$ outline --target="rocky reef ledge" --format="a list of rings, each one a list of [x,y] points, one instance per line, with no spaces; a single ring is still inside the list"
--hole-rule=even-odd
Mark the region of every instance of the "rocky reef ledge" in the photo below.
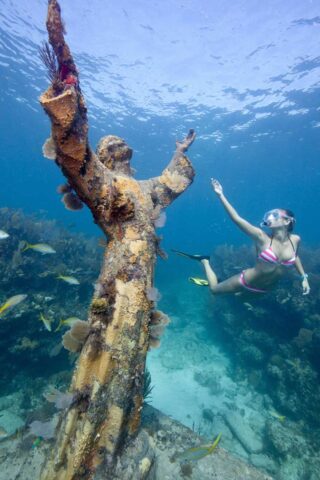
[[[194,462],[182,463],[176,457],[185,450],[208,442],[186,427],[147,404],[143,412],[142,427],[139,434],[127,449],[118,464],[113,480],[175,480],[180,479],[209,480],[272,480],[272,477],[258,470],[239,459],[234,457],[223,449],[223,438],[212,454]],[[49,449],[53,448],[50,442],[43,442],[37,446],[32,446],[25,436],[14,436],[0,443],[0,480],[27,480],[39,478],[41,466]],[[102,469],[95,474],[94,480],[107,480]]]

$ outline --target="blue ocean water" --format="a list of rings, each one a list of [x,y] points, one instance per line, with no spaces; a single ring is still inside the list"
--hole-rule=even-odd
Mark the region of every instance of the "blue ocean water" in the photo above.
[[[194,184],[168,208],[166,225],[161,231],[163,248],[170,254],[167,261],[158,260],[156,284],[163,295],[159,305],[173,317],[159,351],[150,354],[150,368],[155,385],[153,403],[192,427],[202,416],[193,409],[194,389],[201,387],[197,404],[216,413],[218,406],[213,394],[208,394],[208,381],[193,367],[206,364],[208,371],[219,376],[216,380],[217,395],[226,387],[228,370],[232,369],[232,341],[219,325],[225,321],[224,314],[250,316],[250,308],[232,299],[214,303],[205,289],[197,289],[186,281],[190,275],[203,275],[199,267],[169,253],[171,248],[216,255],[216,262],[221,261],[220,275],[234,274],[252,261],[249,240],[230,222],[210,186],[210,177],[219,179],[228,198],[242,216],[258,225],[265,211],[278,206],[294,210],[297,220],[297,232],[302,238],[302,259],[308,268],[313,268],[313,303],[284,311],[277,308],[277,297],[257,304],[262,319],[251,327],[262,334],[267,331],[277,348],[268,350],[271,357],[281,350],[281,361],[305,361],[305,352],[297,354],[294,360],[284,350],[281,331],[289,329],[283,318],[292,325],[291,338],[296,338],[301,328],[312,330],[315,338],[318,325],[302,321],[318,314],[319,250],[318,236],[320,117],[320,56],[319,51],[320,5],[314,1],[257,2],[252,0],[218,1],[120,1],[107,4],[101,0],[77,3],[61,0],[68,41],[79,69],[81,86],[88,105],[91,147],[95,147],[102,135],[113,134],[123,137],[134,150],[132,165],[137,171],[136,178],[143,179],[158,175],[171,159],[177,139],[182,139],[190,127],[196,130],[198,137],[188,153],[196,169]],[[56,165],[42,156],[42,145],[50,133],[50,124],[37,99],[47,87],[46,73],[38,54],[39,45],[46,39],[45,23],[47,2],[43,0],[24,1],[0,0],[0,101],[1,175],[0,208],[21,209],[27,214],[37,214],[39,218],[57,221],[58,226],[81,236],[97,237],[101,236],[88,211],[72,212],[65,210],[55,189],[64,180]],[[189,390],[190,402],[179,418],[178,406],[170,407],[164,385],[180,381],[174,371],[184,371],[179,355],[190,373]],[[275,445],[266,452],[278,461],[275,478],[318,478],[314,472],[300,474],[287,473],[289,464],[295,465],[297,454],[292,451],[274,453]],[[240,374],[235,369],[232,381],[255,375],[268,363],[267,348],[263,359],[250,370],[250,360],[254,364],[254,352],[243,354]],[[293,415],[294,410],[279,400],[269,411],[282,407],[291,422],[305,422],[302,429],[309,442],[311,420]],[[288,290],[291,299],[302,294],[291,277],[281,293],[284,306]],[[250,383],[261,395],[255,402],[260,407],[267,388],[256,379]],[[248,451],[238,451],[230,436],[225,446],[253,463]],[[212,372],[210,356],[215,354],[221,373]],[[276,327],[264,327],[267,319],[281,317]],[[294,402],[295,384],[288,381],[289,398]],[[192,363],[188,363],[185,343],[192,345]],[[206,361],[196,352],[206,344]],[[315,376],[309,385],[318,385],[318,369],[314,367]],[[1,300],[9,296],[0,281]],[[176,340],[183,353],[173,355]],[[313,351],[310,355],[314,366],[318,364]],[[84,304],[90,296],[86,290],[83,295]],[[240,410],[245,405],[243,393]],[[219,397],[220,405],[228,400]],[[232,265],[225,263],[230,256]]]

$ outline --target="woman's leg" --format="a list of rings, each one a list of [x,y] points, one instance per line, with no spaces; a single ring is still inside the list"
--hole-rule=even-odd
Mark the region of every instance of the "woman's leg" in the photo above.
[[[215,273],[212,269],[207,259],[205,259],[200,262],[203,264],[204,268],[209,284],[210,289],[213,294],[234,293],[244,290],[240,282],[240,274],[235,275],[226,280],[222,282],[218,283],[217,277]]]

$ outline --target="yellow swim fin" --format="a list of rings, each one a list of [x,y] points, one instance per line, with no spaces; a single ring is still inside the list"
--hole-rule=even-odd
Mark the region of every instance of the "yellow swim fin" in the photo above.
[[[194,277],[189,277],[189,281],[199,286],[207,286],[209,285],[208,281],[202,278]]]

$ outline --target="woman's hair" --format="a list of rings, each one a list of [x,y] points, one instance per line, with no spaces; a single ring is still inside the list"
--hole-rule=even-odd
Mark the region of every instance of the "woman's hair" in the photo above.
[[[290,223],[288,225],[288,230],[289,232],[293,231],[293,229],[295,225],[296,221],[295,217],[294,212],[288,209],[280,209],[285,212],[285,213],[288,217],[290,219]]]

